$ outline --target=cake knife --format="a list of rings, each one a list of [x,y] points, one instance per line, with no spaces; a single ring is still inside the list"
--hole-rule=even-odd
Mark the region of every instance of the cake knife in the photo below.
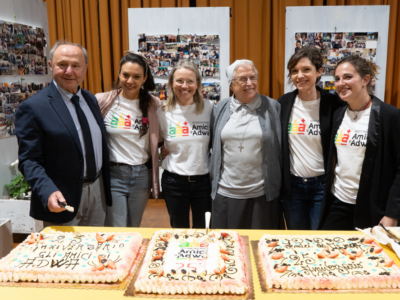
[[[396,243],[400,245],[400,239],[392,234],[388,229],[386,229],[384,225],[380,223],[379,225],[389,234]]]
[[[206,228],[206,235],[207,235],[209,231],[209,227],[210,223],[211,214],[210,212],[206,212],[205,214]]]
[[[64,208],[68,211],[72,213],[74,212],[74,207],[70,206],[65,203],[61,202],[58,200],[58,202],[59,206]]]

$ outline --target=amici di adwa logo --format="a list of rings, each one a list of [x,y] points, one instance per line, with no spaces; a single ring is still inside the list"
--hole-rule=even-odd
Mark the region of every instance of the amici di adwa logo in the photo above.
[[[185,126],[180,126],[180,121],[175,125],[177,126],[173,126],[171,122],[169,124],[169,134],[171,138],[189,136],[189,127],[187,126],[188,124],[186,121],[182,124]]]

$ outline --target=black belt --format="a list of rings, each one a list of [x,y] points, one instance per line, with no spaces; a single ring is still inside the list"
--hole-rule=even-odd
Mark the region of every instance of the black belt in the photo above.
[[[110,167],[117,166],[131,166],[131,165],[124,163],[118,163],[110,161]]]
[[[131,166],[131,165],[124,163],[119,163],[110,161],[110,167],[119,166]],[[144,164],[147,168],[148,169],[152,169],[152,160],[151,158],[145,163]]]
[[[83,179],[84,181],[82,182],[87,183],[94,183],[100,176],[102,172],[102,170],[100,170],[97,174],[94,179],[85,178]]]
[[[182,181],[189,182],[193,182],[200,181],[204,179],[209,177],[209,174],[199,175],[193,175],[189,176],[176,174],[177,173],[172,173],[166,170],[164,170],[164,173],[166,173],[166,175]]]

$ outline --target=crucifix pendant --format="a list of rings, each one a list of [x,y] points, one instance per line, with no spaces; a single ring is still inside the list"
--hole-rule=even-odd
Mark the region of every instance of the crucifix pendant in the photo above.
[[[241,150],[240,151],[241,153],[243,148],[244,150],[244,147],[242,145],[242,143],[239,144],[241,145],[237,147]]]

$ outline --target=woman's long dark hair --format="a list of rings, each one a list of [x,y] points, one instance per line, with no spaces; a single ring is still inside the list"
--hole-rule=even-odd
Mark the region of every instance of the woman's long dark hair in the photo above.
[[[143,71],[143,77],[147,76],[146,80],[140,89],[139,94],[139,107],[142,112],[143,118],[148,118],[148,111],[152,98],[149,92],[156,88],[153,77],[147,63],[143,60],[145,59],[139,55],[131,53],[127,53],[120,61],[119,75],[120,75],[122,67],[124,64],[129,62],[138,64],[142,67]],[[147,134],[148,130],[148,126],[143,124],[142,123],[142,127],[139,132],[141,137]],[[121,89],[120,81],[118,76],[117,80],[112,89]]]

